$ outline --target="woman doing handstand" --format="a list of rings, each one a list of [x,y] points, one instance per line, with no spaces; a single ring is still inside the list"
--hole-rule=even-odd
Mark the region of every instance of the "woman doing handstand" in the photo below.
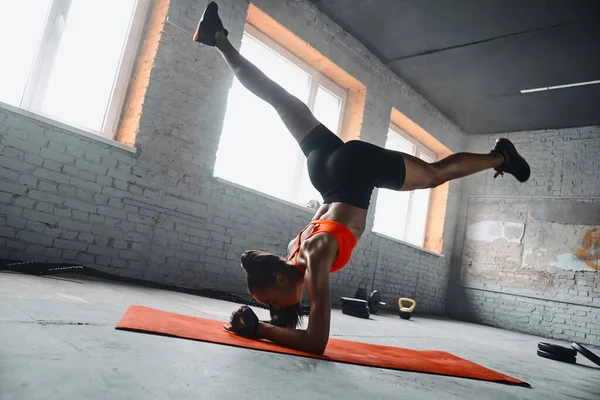
[[[530,167],[507,139],[499,139],[489,154],[456,153],[434,163],[427,163],[414,156],[382,148],[363,141],[353,140],[345,143],[316,119],[306,105],[274,82],[241,55],[228,40],[228,33],[219,17],[217,4],[211,2],[206,8],[194,37],[195,41],[217,48],[240,82],[254,94],[274,107],[307,158],[308,171],[312,184],[322,195],[324,203],[306,227],[289,244],[286,258],[262,251],[250,250],[242,254],[241,263],[246,272],[249,292],[260,303],[270,306],[272,313],[271,323],[260,322],[251,309],[244,307],[233,314],[231,326],[225,328],[241,335],[266,339],[281,345],[317,354],[323,353],[329,339],[331,306],[329,274],[343,268],[350,260],[353,249],[365,230],[367,213],[373,188],[408,191],[435,187],[445,182],[494,168],[498,173],[508,172],[521,182],[528,181],[530,174]],[[296,329],[299,319],[299,307],[304,285],[310,298],[310,311],[307,329]]]

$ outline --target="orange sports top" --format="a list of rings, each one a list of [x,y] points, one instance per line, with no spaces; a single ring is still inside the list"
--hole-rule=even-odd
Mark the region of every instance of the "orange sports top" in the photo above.
[[[329,220],[313,220],[298,234],[298,238],[295,250],[293,251],[288,260],[294,259],[294,264],[296,267],[304,272],[305,270],[297,264],[297,256],[299,252],[301,243],[301,234],[311,225],[315,225],[312,231],[306,239],[308,239],[318,233],[324,232],[333,235],[336,239],[338,243],[338,254],[336,260],[331,269],[330,272],[334,272],[343,268],[349,261],[351,257],[353,249],[356,245],[357,241],[353,233],[345,226],[335,221]]]

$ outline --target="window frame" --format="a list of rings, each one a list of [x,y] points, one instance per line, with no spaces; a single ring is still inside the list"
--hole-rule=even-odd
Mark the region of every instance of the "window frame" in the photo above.
[[[312,113],[315,105],[317,92],[320,86],[332,94],[340,99],[340,112],[338,118],[338,127],[337,132],[333,132],[340,138],[344,129],[345,112],[349,94],[348,90],[332,81],[317,69],[304,61],[274,39],[262,32],[251,23],[247,22],[243,34],[249,36],[279,57],[295,66],[311,76],[307,105]],[[306,165],[306,158],[299,147],[297,147],[295,168],[292,174],[295,183],[299,183],[302,178],[303,171]],[[289,198],[280,199],[304,207],[308,206],[299,200],[299,185],[295,184]],[[234,182],[233,183],[270,196],[274,195]],[[228,180],[225,178],[216,176],[217,178]]]
[[[311,75],[311,87],[309,91],[309,97],[307,105],[312,111],[316,98],[316,90],[319,85],[322,86],[341,99],[340,112],[338,123],[338,131],[336,135],[340,136],[343,129],[343,123],[348,95],[348,91],[327,77],[314,67],[304,61],[292,52],[272,38],[263,33],[257,27],[247,22],[243,33],[249,35],[261,43],[266,47],[278,55]]]
[[[423,154],[431,159],[431,162],[437,162],[437,154],[393,123],[389,124],[388,134],[393,133],[398,135],[413,145],[415,149],[415,154],[412,155],[421,159],[421,154]],[[394,239],[416,246],[420,248],[424,248],[425,242],[425,236],[423,239],[423,243],[417,245],[409,242],[406,240],[411,222],[414,195],[414,191],[410,191],[409,194],[408,208],[406,222],[402,235],[402,239],[394,237]],[[426,224],[429,219],[429,216],[431,204],[431,191],[429,194],[427,209],[427,214],[425,218]],[[389,237],[390,235],[375,230],[375,223],[372,229],[374,233],[382,234]],[[425,234],[427,229],[425,225]]]
[[[125,101],[127,92],[143,34],[149,8],[152,0],[136,0],[121,53],[109,99],[105,109],[103,122],[100,130],[79,125],[42,111],[40,106],[46,90],[51,70],[52,59],[56,56],[63,32],[59,28],[61,16],[69,11],[71,0],[52,0],[47,14],[44,27],[36,48],[35,54],[19,105],[15,107],[53,120],[78,129],[93,133],[111,140],[115,137],[121,114]]]

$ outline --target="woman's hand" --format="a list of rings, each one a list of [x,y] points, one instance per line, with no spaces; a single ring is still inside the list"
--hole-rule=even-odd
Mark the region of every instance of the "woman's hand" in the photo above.
[[[230,319],[230,325],[223,325],[223,328],[227,331],[233,333],[235,333],[232,328],[231,321],[231,317],[232,319],[233,315],[236,311],[235,310],[232,314],[232,318],[231,316]],[[237,309],[237,312],[241,312],[242,308],[242,306],[241,306]]]
[[[235,333],[241,336],[248,337],[254,337],[258,329],[259,322],[258,318],[251,308],[246,305],[242,306],[232,313],[230,320],[230,326],[224,325],[225,330]]]

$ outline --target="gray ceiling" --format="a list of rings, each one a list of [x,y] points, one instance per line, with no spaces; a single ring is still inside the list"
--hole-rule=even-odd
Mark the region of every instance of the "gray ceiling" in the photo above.
[[[526,94],[521,94],[519,90],[595,80],[600,80],[600,0],[311,0],[325,13],[360,41],[385,63],[447,116],[469,133],[490,133],[571,127],[600,124],[600,84]]]

